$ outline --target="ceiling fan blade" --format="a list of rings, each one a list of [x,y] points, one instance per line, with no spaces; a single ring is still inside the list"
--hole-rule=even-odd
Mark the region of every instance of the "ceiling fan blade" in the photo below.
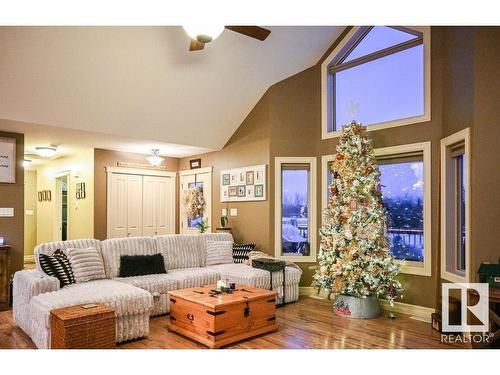
[[[204,49],[204,43],[202,43],[194,39],[191,39],[190,45],[189,47],[189,51],[196,51]]]
[[[270,30],[261,27],[255,26],[225,26],[226,29],[257,39],[261,41],[263,41],[268,37],[271,32]]]

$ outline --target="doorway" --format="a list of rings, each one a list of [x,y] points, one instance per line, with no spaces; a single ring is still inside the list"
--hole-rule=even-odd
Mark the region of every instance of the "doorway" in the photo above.
[[[68,207],[69,173],[64,173],[57,177],[56,178],[55,205],[55,241],[64,241],[68,240]]]
[[[179,222],[180,224],[180,233],[199,233],[199,230],[196,225],[204,220],[208,226],[208,232],[212,232],[211,224],[212,190],[212,167],[181,171],[179,172],[180,178],[180,195],[181,199],[179,200],[180,208],[179,206],[180,218]],[[185,209],[182,202],[182,198],[188,190],[195,187],[201,190],[205,199],[206,204],[203,216],[189,220],[186,216]]]

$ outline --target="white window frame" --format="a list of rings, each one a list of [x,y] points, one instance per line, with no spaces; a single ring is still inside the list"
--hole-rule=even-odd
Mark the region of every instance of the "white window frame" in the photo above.
[[[401,145],[374,149],[374,153],[376,157],[383,156],[392,156],[396,157],[400,154],[404,155],[407,153],[421,152],[422,154],[424,173],[424,198],[423,211],[424,221],[423,225],[424,235],[424,261],[422,266],[420,262],[405,261],[403,260],[396,260],[401,266],[401,272],[407,274],[426,276],[432,276],[432,225],[431,202],[431,188],[432,184],[431,175],[431,142],[425,142]]]
[[[316,189],[316,157],[276,157],[275,160],[275,244],[275,257],[279,259],[285,259],[294,262],[311,262],[315,263],[317,260],[316,237],[317,228],[316,223],[317,210]],[[308,195],[309,204],[308,211],[308,227],[310,247],[310,256],[286,256],[282,255],[281,237],[282,233],[282,183],[282,164],[295,164],[309,164],[310,168]]]
[[[466,128],[441,140],[440,146],[441,162],[441,206],[440,210],[441,222],[441,278],[456,283],[466,283],[471,281],[471,266],[470,226],[471,220],[471,159],[470,128]],[[447,201],[451,197],[447,196],[448,184],[453,182],[448,180],[449,171],[448,169],[449,163],[448,148],[459,142],[464,142],[464,152],[466,163],[466,193],[465,197],[466,201],[465,210],[465,254],[466,264],[464,277],[446,270],[446,255],[448,241],[446,229],[449,223],[449,218],[446,211],[446,205]],[[455,196],[450,199],[455,200]]]
[[[431,32],[430,27],[418,27],[408,26],[406,28],[421,32],[423,35],[424,59],[424,111],[423,115],[373,124],[367,126],[367,131],[373,131],[388,128],[413,124],[430,121],[431,117],[430,61],[431,51]],[[356,34],[360,28],[360,26],[352,28],[349,32],[324,61],[321,66],[321,71],[322,121],[322,139],[328,139],[340,136],[342,130],[338,130],[328,131],[329,117],[334,115],[332,107],[333,93],[331,87],[331,74],[329,70],[331,63]]]

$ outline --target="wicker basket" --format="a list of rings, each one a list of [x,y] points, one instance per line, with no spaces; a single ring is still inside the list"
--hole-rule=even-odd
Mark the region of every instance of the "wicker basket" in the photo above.
[[[102,304],[95,304],[95,307],[87,308],[82,307],[87,305],[79,305],[51,310],[51,348],[56,349],[70,349],[111,348],[115,346],[116,338],[116,322],[114,310]]]

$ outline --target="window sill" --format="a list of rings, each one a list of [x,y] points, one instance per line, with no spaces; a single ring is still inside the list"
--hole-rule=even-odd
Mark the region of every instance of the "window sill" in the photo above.
[[[456,274],[446,271],[442,271],[441,274],[441,278],[444,280],[454,283],[468,283],[469,281],[467,277]]]
[[[426,276],[428,277],[432,276],[431,270],[431,266],[430,262],[422,264],[415,262],[405,261],[395,260],[397,261],[395,262],[401,266],[400,273],[405,274],[422,276]]]
[[[401,126],[410,125],[416,124],[424,122],[428,122],[431,120],[430,115],[424,113],[424,115],[413,117],[397,120],[385,122],[366,126],[367,131],[374,131],[389,128]],[[337,130],[329,133],[326,129],[323,129],[322,140],[334,138],[338,137],[342,134],[342,130]]]
[[[316,255],[314,254],[307,256],[291,256],[277,255],[276,253],[275,258],[281,260],[285,260],[290,261],[296,263],[316,263],[317,261]]]

